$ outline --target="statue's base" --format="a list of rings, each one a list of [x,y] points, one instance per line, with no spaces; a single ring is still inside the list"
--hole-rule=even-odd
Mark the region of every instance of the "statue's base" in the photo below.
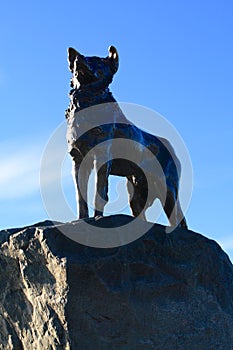
[[[20,348],[25,349],[51,349],[120,350],[130,349],[141,350],[148,349],[181,350],[232,349],[233,339],[233,267],[227,256],[217,243],[189,230],[177,229],[166,235],[164,226],[154,224],[144,236],[129,244],[114,248],[101,249],[85,246],[71,240],[60,232],[69,227],[69,233],[79,232],[80,220],[74,223],[49,226],[49,222],[24,229],[6,230],[1,232],[1,290],[0,349]],[[121,215],[98,219],[97,225],[110,229],[114,226],[130,223],[131,218]],[[93,225],[93,218],[88,221]],[[142,227],[148,223],[141,222]]]

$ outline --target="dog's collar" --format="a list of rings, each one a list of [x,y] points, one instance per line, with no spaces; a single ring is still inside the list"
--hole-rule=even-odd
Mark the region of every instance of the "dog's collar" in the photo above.
[[[72,89],[70,92],[70,96],[79,100],[81,100],[87,98],[92,98],[100,96],[102,97],[106,97],[110,92],[109,88],[105,88],[104,90],[96,91],[92,91],[89,89],[84,88],[80,88],[78,89]]]

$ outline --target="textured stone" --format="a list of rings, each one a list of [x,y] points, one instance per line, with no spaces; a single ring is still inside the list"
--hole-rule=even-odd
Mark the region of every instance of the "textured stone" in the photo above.
[[[4,230],[0,234],[1,249],[0,254],[0,349],[12,349],[39,350],[43,349],[106,350],[145,350],[150,349],[228,350],[233,349],[233,268],[229,259],[216,242],[210,240],[199,234],[180,228],[166,235],[164,227],[156,224],[143,237],[132,243],[118,248],[102,249],[87,247],[72,241],[61,233],[59,229],[71,228],[75,231],[77,224],[57,224],[53,227],[51,222],[45,222],[23,229]],[[106,227],[111,226],[114,221],[119,223],[132,220],[130,217],[120,215],[113,218],[108,217],[98,220]],[[92,225],[97,225],[94,219],[89,219]]]

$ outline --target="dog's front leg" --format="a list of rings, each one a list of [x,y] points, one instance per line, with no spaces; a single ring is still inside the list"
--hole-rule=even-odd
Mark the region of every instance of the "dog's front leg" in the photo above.
[[[94,216],[103,216],[104,208],[108,200],[108,178],[110,174],[111,168],[111,161],[108,161],[100,167],[100,169],[96,168],[98,169],[97,173],[96,192],[94,204],[95,211],[94,212]]]
[[[92,167],[88,164],[85,164],[85,166],[81,166],[81,160],[79,159],[73,159],[74,167],[74,180],[76,188],[77,211],[79,219],[89,217],[88,212],[88,203],[87,198],[88,186],[88,182],[89,176],[91,172]]]

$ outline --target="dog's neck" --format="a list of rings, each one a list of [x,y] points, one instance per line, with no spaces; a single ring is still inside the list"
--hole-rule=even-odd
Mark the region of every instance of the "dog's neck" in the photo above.
[[[77,88],[72,89],[70,92],[69,96],[73,106],[74,109],[75,107],[75,112],[77,112],[85,108],[99,104],[104,103],[112,102],[116,102],[116,101],[112,95],[108,87],[111,81],[104,81],[100,82],[96,82],[85,85],[81,85]]]
[[[69,95],[71,100],[76,108],[76,111],[78,111],[88,107],[103,103],[112,102],[116,102],[111,93],[108,87],[103,90],[98,91],[94,92],[87,89],[83,89],[78,88],[80,89],[75,89],[71,90]]]

